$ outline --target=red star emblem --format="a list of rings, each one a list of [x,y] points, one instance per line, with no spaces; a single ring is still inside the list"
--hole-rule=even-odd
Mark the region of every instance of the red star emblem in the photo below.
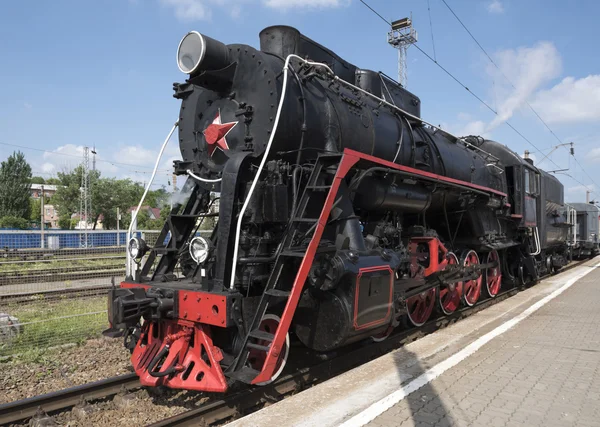
[[[213,121],[203,132],[208,146],[208,154],[212,157],[217,147],[222,151],[229,150],[229,148],[226,139],[227,134],[236,126],[238,122],[221,123],[221,118],[220,109]]]

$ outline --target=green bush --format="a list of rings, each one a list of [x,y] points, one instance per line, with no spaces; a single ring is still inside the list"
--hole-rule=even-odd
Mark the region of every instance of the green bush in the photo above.
[[[11,216],[7,216],[0,218],[0,228],[9,228],[24,229],[28,229],[30,225],[28,220],[22,218]]]
[[[71,227],[71,220],[70,218],[66,216],[63,216],[59,218],[58,224],[61,229],[70,229]]]

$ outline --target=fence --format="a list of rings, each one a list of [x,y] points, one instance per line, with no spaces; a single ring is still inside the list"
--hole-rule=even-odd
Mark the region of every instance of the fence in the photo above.
[[[117,283],[125,277],[126,249],[126,232],[106,231],[88,231],[86,244],[82,245],[82,232],[77,230],[71,231],[46,231],[42,234],[39,230],[31,231],[0,230],[0,357],[36,348],[42,348],[75,342],[100,335],[101,331],[107,327],[106,304],[106,293],[113,280]],[[156,243],[159,231],[140,231],[135,232],[151,246]]]

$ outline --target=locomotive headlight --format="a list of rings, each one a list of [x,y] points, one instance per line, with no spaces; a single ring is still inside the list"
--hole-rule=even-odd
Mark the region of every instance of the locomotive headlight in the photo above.
[[[203,263],[208,257],[211,247],[209,242],[204,238],[199,236],[192,239],[189,245],[189,251],[192,258],[197,264]]]
[[[180,70],[185,73],[189,74],[193,72],[198,66],[201,63],[206,51],[206,44],[203,36],[199,33],[195,31],[191,31],[182,38],[179,45],[177,55],[177,63]]]
[[[137,261],[141,260],[147,250],[146,242],[142,238],[134,237],[129,240],[128,245],[128,251],[131,258]]]
[[[209,37],[203,35],[196,31],[191,31],[184,36],[179,44],[177,52],[177,64],[180,71],[187,74],[194,75],[202,71],[211,70],[219,70],[229,65],[229,50],[226,45]]]

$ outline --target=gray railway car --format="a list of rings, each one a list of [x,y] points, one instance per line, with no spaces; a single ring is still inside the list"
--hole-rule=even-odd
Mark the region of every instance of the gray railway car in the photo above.
[[[576,234],[574,241],[576,242],[572,248],[573,257],[578,258],[591,257],[596,256],[599,252],[599,247],[600,209],[596,205],[588,203],[572,203],[571,205],[577,212],[577,220],[575,228]]]

